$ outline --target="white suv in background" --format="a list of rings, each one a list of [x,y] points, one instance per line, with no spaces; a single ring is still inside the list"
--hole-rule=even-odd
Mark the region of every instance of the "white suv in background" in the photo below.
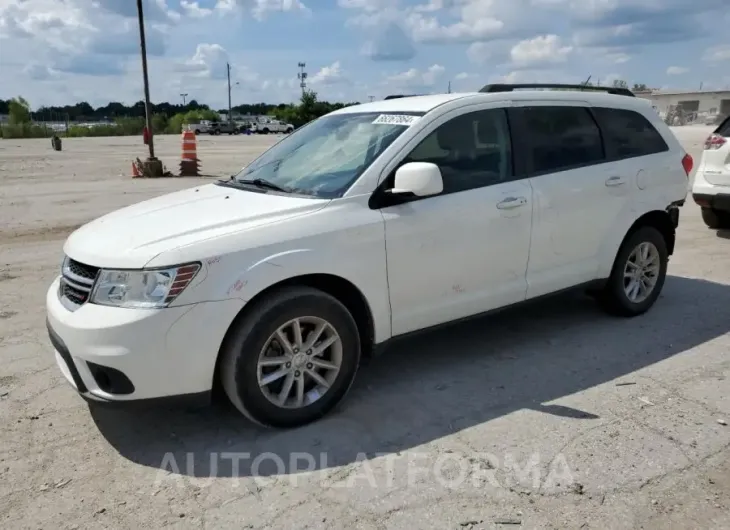
[[[693,199],[701,208],[703,220],[709,228],[730,228],[730,116],[728,116],[706,140],[702,157],[696,171],[692,188]]]
[[[525,85],[487,85],[481,92],[394,98],[336,110],[284,138],[232,178],[148,200],[104,216],[76,230],[65,243],[63,269],[47,293],[47,322],[57,362],[70,384],[88,400],[127,403],[165,397],[208,398],[218,386],[244,415],[262,424],[278,427],[301,425],[321,417],[341,401],[352,384],[362,358],[380,350],[390,339],[575,287],[589,289],[609,312],[630,317],[647,311],[657,300],[663,285],[692,161],[649,103],[625,90],[603,89],[613,93],[588,92],[571,85],[549,85],[563,90],[513,90]]]

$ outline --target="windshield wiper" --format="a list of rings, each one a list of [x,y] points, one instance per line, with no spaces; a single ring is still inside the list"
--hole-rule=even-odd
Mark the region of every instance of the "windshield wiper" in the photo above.
[[[241,180],[237,181],[238,183],[252,185],[261,188],[268,189],[281,192],[290,193],[292,192],[292,190],[278,185],[272,182],[265,179],[259,178],[255,178],[248,180]]]

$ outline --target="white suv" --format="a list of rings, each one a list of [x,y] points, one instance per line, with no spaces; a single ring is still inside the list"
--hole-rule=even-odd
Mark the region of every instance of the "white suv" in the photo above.
[[[48,329],[60,369],[76,390],[89,400],[126,403],[164,397],[208,398],[219,387],[242,413],[261,424],[278,427],[301,425],[321,417],[345,397],[363,356],[371,355],[392,338],[575,287],[588,288],[609,311],[626,317],[641,314],[653,305],[662,289],[692,161],[647,101],[629,96],[572,90],[513,90],[514,85],[492,85],[474,93],[395,98],[336,110],[283,139],[230,179],[166,195],[113,212],[78,229],[65,241],[62,271],[47,293]]]
[[[701,208],[703,220],[709,228],[730,228],[730,117],[729,115],[705,141],[703,154],[695,174],[692,190],[693,199]]]

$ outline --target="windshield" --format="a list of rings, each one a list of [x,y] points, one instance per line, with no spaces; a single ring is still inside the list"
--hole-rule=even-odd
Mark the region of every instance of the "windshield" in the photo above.
[[[390,144],[423,114],[344,113],[325,116],[313,121],[275,145],[234,176],[234,180],[239,183],[265,182],[270,189],[277,188],[283,191],[325,198],[339,198]]]

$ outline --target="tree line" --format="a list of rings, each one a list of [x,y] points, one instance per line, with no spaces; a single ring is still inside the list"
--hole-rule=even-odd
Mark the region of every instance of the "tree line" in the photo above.
[[[113,136],[142,134],[145,124],[145,106],[143,101],[139,101],[130,106],[117,102],[111,102],[104,106],[94,108],[87,102],[81,102],[74,105],[56,106],[42,106],[33,112],[27,100],[20,96],[6,100],[0,99],[0,115],[8,115],[8,124],[0,124],[0,138],[17,138],[48,137],[56,133],[70,137],[81,136]],[[348,103],[320,101],[315,91],[305,91],[297,103],[289,104],[275,104],[259,103],[238,105],[232,108],[233,114],[258,116],[267,115],[299,127],[323,115],[346,106],[359,104],[355,102]],[[156,134],[179,134],[185,125],[198,123],[203,120],[218,120],[220,112],[226,114],[227,110],[214,111],[207,105],[192,100],[184,104],[173,104],[166,102],[151,105],[152,130]],[[629,88],[627,81],[618,79],[612,82],[613,87]],[[647,85],[634,83],[631,91],[648,90]],[[101,122],[93,127],[86,124],[94,122]],[[589,80],[584,83],[589,86],[594,85]],[[58,123],[64,123],[64,127],[58,128]],[[56,125],[48,126],[46,121]]]
[[[130,106],[117,102],[94,108],[87,102],[81,102],[74,105],[56,106],[43,106],[32,112],[30,104],[25,98],[20,96],[6,100],[0,99],[0,115],[8,115],[7,124],[0,124],[0,138],[13,138],[47,137],[56,134],[72,137],[77,136],[109,136],[141,134],[145,126],[145,106],[142,100]],[[318,117],[348,105],[358,104],[320,101],[314,91],[306,91],[298,102],[293,104],[275,104],[259,103],[238,105],[232,108],[233,115],[272,116],[298,127]],[[218,120],[221,113],[227,113],[227,109],[216,112],[206,105],[192,100],[183,105],[165,102],[151,105],[152,130],[156,134],[179,134],[184,125],[198,123],[203,120]],[[65,124],[59,128],[58,124]],[[87,125],[98,122],[92,126]]]

